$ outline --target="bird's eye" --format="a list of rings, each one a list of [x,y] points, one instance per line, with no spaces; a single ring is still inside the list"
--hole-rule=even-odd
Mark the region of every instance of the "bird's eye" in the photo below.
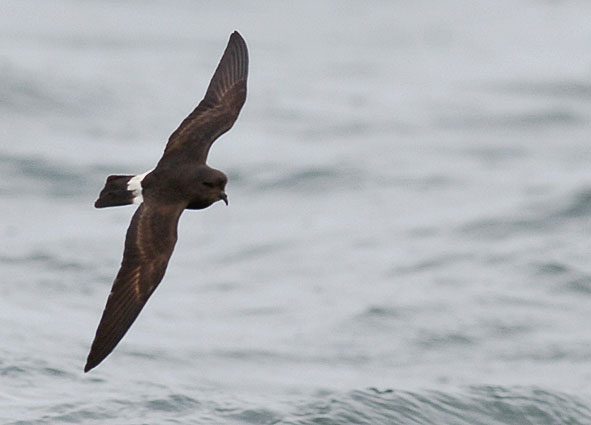
[[[202,184],[207,187],[209,188],[213,188],[214,186],[214,184],[212,182],[204,181]]]

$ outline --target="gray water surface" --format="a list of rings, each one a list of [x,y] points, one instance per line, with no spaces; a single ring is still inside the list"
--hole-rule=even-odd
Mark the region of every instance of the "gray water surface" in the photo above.
[[[580,1],[335,1],[317,2],[71,1],[0,1],[0,236],[0,422],[8,424],[511,424],[591,424],[591,251],[589,242],[591,211],[591,4]],[[82,368],[121,257],[125,232],[134,207],[94,210],[93,203],[107,175],[141,173],[156,165],[169,135],[200,100],[232,30],[239,30],[249,45],[251,63],[248,100],[236,125],[213,146],[208,163],[228,173],[229,208],[220,203],[202,211],[187,211],[180,221],[179,240],[164,280],[118,348],[96,369],[85,375]]]

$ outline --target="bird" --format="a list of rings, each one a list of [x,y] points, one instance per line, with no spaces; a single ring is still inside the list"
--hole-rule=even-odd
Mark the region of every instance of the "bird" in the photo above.
[[[170,136],[162,156],[154,169],[139,175],[110,175],[95,204],[96,208],[139,204],[127,229],[122,262],[111,289],[84,367],[84,372],[88,372],[102,362],[115,348],[132,325],[150,297],[163,278],[177,239],[177,228],[179,219],[184,210],[197,210],[206,208],[220,200],[229,205],[225,190],[228,178],[223,172],[209,167],[206,163],[209,150],[214,141],[233,126],[246,100],[249,59],[247,45],[239,33],[235,30],[231,35],[220,61],[212,77],[203,99]]]

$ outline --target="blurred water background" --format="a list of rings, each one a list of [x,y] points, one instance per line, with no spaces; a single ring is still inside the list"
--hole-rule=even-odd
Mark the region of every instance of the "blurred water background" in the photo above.
[[[337,1],[263,2],[3,0],[0,4],[0,420],[1,424],[591,424],[591,119],[591,3],[584,1],[501,0]],[[249,98],[235,127],[213,146],[208,163],[228,173],[230,206],[219,203],[204,211],[183,214],[178,243],[165,279],[119,347],[98,369],[83,375],[83,364],[121,258],[123,239],[134,207],[96,210],[91,206],[109,173],[141,173],[155,166],[169,135],[201,98],[231,32],[238,29],[250,47]]]

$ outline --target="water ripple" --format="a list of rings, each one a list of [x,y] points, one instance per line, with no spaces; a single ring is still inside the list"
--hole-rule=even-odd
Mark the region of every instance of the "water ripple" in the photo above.
[[[461,226],[460,231],[464,234],[495,239],[503,238],[525,233],[538,234],[545,233],[559,226],[587,218],[591,215],[591,190],[586,187],[577,191],[565,199],[555,200],[547,202],[552,205],[542,209],[536,208],[534,213],[526,212],[526,208],[512,214],[501,216],[479,219]]]
[[[534,388],[510,388],[486,386],[487,387],[473,387],[463,391],[453,392],[432,391],[416,392],[371,389],[343,394],[332,394],[319,401],[302,406],[301,412],[279,423],[297,425],[320,424],[337,425],[341,424],[438,425],[472,425],[557,424],[580,425],[587,424],[591,413],[589,402],[571,395]]]
[[[0,162],[1,172],[5,177],[0,184],[0,193],[4,197],[16,197],[44,195],[51,198],[75,197],[96,191],[96,181],[103,170],[78,167],[70,164],[61,164],[38,157],[27,157],[0,153]]]

